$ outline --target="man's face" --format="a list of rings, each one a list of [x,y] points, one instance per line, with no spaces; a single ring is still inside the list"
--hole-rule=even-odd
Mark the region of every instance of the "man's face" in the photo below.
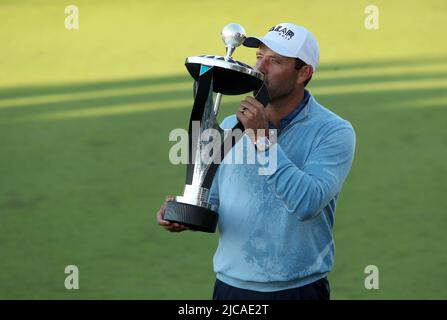
[[[271,100],[276,100],[284,97],[290,94],[297,86],[298,72],[295,68],[295,59],[282,56],[276,53],[263,44],[261,44],[256,53],[257,63],[256,61],[255,69],[264,74],[264,79],[271,98]]]

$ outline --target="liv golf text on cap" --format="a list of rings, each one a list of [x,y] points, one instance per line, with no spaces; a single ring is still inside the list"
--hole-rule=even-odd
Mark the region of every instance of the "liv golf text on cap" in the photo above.
[[[244,46],[258,48],[261,42],[275,52],[283,56],[294,58],[299,58],[307,64],[312,66],[314,73],[319,61],[319,46],[313,35],[306,28],[290,23],[280,23],[270,29],[264,37],[248,37],[244,42]]]

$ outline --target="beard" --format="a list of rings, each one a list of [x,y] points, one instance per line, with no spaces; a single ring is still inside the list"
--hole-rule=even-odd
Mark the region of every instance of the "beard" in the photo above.
[[[294,86],[291,82],[284,84],[279,83],[275,84],[270,83],[266,78],[265,83],[265,84],[270,96],[270,101],[273,102],[282,100],[288,96],[293,92]]]

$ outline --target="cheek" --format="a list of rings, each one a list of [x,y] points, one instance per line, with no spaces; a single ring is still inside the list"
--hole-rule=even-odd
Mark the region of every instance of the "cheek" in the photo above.
[[[292,81],[291,75],[290,72],[286,72],[289,71],[279,66],[275,68],[271,68],[269,71],[269,76],[270,80],[281,85],[285,85],[291,81]]]
[[[281,77],[284,84],[289,84],[289,83],[293,85],[296,83],[297,77],[297,73],[290,70],[290,68],[287,69],[282,71]]]
[[[282,73],[283,73],[282,68],[278,65],[272,63],[269,65],[268,72],[271,76],[271,77],[276,79],[280,78]]]

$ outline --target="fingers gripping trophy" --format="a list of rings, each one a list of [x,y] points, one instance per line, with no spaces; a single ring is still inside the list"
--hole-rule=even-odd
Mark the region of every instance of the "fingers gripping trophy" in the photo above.
[[[191,230],[215,233],[218,221],[218,213],[212,210],[209,200],[209,192],[215,174],[221,161],[229,150],[235,145],[242,135],[226,135],[232,141],[226,141],[223,130],[219,127],[216,118],[223,95],[237,95],[254,92],[256,99],[266,106],[269,100],[269,96],[263,80],[263,75],[249,66],[232,58],[235,49],[243,43],[246,37],[244,28],[238,24],[231,23],[225,26],[221,34],[226,47],[226,53],[224,57],[220,56],[204,55],[188,57],[185,63],[186,68],[195,81],[194,86],[194,102],[189,123],[189,147],[188,160],[184,192],[182,196],[177,196],[174,201],[167,202],[164,220],[181,224],[186,226]],[[213,161],[204,161],[201,156],[202,144],[201,133],[209,129],[216,129],[220,134],[218,140],[220,147],[220,151],[213,154]],[[198,134],[193,134],[193,122],[200,122],[200,129]],[[233,132],[243,131],[243,125],[239,122],[232,128]],[[217,93],[213,103],[213,92]],[[230,144],[231,148],[223,148]]]

